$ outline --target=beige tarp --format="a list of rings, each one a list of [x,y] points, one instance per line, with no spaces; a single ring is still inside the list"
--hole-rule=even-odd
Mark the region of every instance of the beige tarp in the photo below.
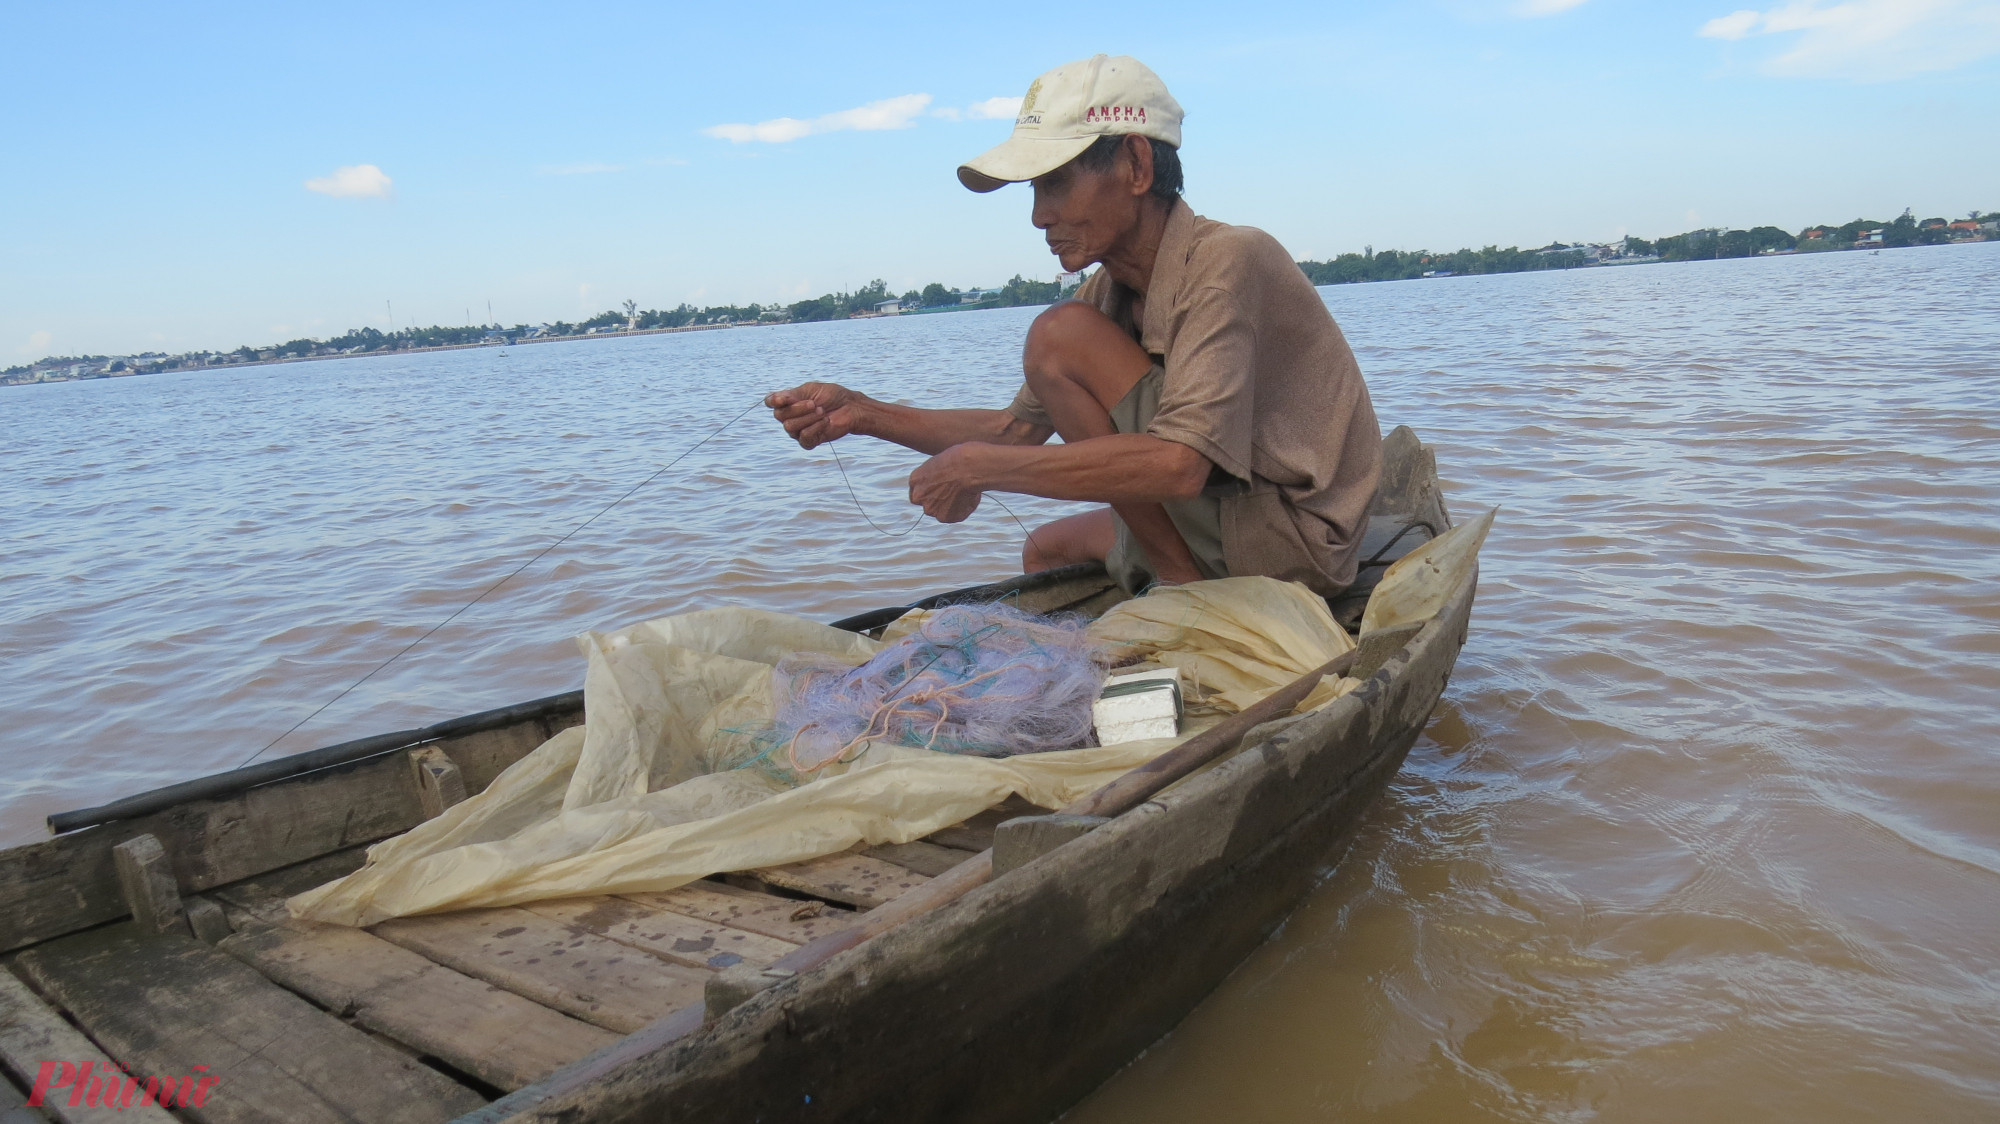
[[[294,916],[361,926],[404,915],[572,896],[666,890],[714,873],[794,862],[868,845],[906,842],[954,824],[1015,794],[1045,808],[1059,808],[1173,745],[1175,738],[989,760],[877,742],[809,779],[774,769],[736,767],[752,757],[753,734],[772,720],[772,666],[788,652],[821,652],[859,663],[920,623],[920,613],[898,621],[881,642],[781,614],[722,607],[583,636],[587,725],[558,734],[502,773],[485,791],[412,830],[372,848],[360,872],[291,899]],[[1322,601],[1300,585],[1249,576],[1164,588],[1114,607],[1090,626],[1091,635],[1145,661],[1182,667],[1199,700],[1183,737],[1353,647]],[[1355,684],[1322,683],[1304,705],[1320,706]]]

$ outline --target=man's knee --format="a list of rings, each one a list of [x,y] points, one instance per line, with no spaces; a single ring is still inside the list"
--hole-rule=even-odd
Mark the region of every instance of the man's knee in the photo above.
[[[1044,551],[1043,546],[1031,532],[1022,547],[1021,556],[1022,574],[1032,574],[1058,567],[1064,563],[1056,561]]]
[[[1023,573],[1033,573],[1087,561],[1103,561],[1116,538],[1116,526],[1109,507],[1048,522],[1028,533],[1022,549]]]
[[[1072,396],[1063,393],[1073,387],[1085,393],[1108,412],[1151,368],[1152,360],[1135,340],[1093,305],[1067,300],[1040,313],[1031,327],[1024,353],[1024,374],[1030,390],[1046,405]]]
[[[1036,317],[1027,334],[1023,358],[1024,372],[1031,388],[1055,379],[1071,380],[1086,364],[1093,344],[1101,340],[1106,331],[1120,334],[1115,324],[1094,306],[1076,300],[1066,300],[1051,306]]]
[[[1103,560],[1093,558],[1081,543],[1066,542],[1044,542],[1039,532],[1027,539],[1022,548],[1022,574],[1032,574],[1060,568],[1082,562]]]

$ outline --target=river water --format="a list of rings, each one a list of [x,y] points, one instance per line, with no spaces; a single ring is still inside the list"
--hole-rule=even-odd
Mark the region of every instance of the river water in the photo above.
[[[1285,926],[1179,1028],[1072,1113],[1073,1121],[1964,1120],[2000,1118],[2000,351],[2000,244],[1980,245],[1336,287],[1323,291],[1358,352],[1385,423],[1409,422],[1434,444],[1457,513],[1499,505],[1469,643],[1435,720],[1345,860]],[[358,359],[9,389],[0,392],[0,744],[7,769],[0,842],[36,839],[41,816],[236,765],[774,387],[823,377],[917,404],[1001,404],[1013,388],[1028,309]],[[753,411],[268,751],[276,755],[569,689],[581,683],[574,633],[724,602],[830,618],[1013,572],[1021,531],[993,502],[957,528],[910,522],[900,483],[918,458],[874,443],[842,442],[853,497],[828,451],[802,452]],[[1029,524],[1071,509],[1007,496]]]

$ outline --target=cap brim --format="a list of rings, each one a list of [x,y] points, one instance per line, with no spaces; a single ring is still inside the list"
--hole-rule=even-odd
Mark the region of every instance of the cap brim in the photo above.
[[[975,192],[990,192],[1010,183],[1029,181],[1053,171],[1077,157],[1097,140],[1096,136],[1049,138],[1014,136],[958,168],[957,175],[963,185]]]

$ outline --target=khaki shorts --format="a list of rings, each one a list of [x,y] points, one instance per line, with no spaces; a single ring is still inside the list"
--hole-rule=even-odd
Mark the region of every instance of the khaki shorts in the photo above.
[[[1243,489],[1240,481],[1232,480],[1205,488],[1202,494],[1191,499],[1164,501],[1163,506],[1187,545],[1205,579],[1230,576],[1222,552],[1220,499]],[[1163,368],[1156,363],[1109,413],[1118,433],[1145,433],[1157,411],[1164,377]],[[1105,563],[1107,571],[1126,591],[1135,594],[1153,581],[1156,575],[1143,550],[1122,520],[1114,516],[1117,537]]]

